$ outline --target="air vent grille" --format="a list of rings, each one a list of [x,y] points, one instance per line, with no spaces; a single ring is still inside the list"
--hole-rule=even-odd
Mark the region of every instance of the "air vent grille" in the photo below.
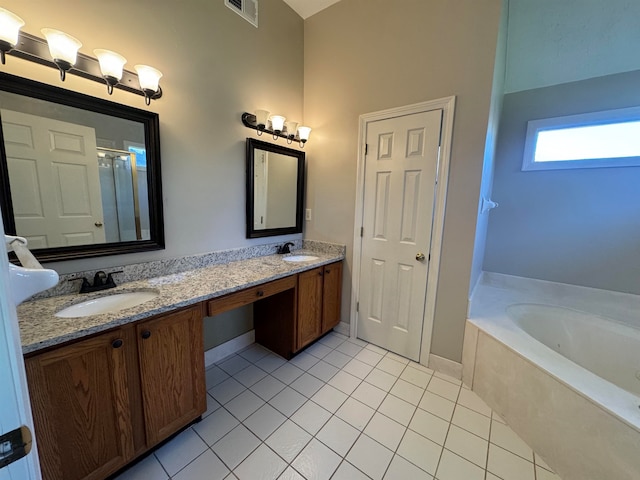
[[[244,18],[249,22],[256,27],[258,27],[258,0],[224,0],[226,6]]]

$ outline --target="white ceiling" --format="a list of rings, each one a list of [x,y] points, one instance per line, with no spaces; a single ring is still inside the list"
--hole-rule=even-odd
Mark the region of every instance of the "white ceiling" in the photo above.
[[[305,19],[341,0],[284,0],[286,3],[304,19]]]

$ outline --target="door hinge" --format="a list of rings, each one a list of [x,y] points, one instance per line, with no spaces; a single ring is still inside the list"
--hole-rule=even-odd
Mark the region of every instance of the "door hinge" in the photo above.
[[[368,153],[368,144],[365,144],[365,153],[364,151],[365,157]]]
[[[364,228],[362,227],[361,226],[360,232],[360,236],[363,237],[364,232]]]
[[[430,258],[431,256],[429,252],[427,260],[430,261]]]
[[[359,302],[357,302],[356,305],[356,312],[359,312]]]

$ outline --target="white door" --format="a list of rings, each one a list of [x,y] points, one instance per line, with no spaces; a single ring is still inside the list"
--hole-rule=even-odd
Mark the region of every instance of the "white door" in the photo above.
[[[434,206],[442,115],[441,109],[367,123],[366,135],[367,153],[365,159],[364,202],[362,244],[361,248],[359,309],[357,331],[360,338],[415,361],[419,361],[424,318]]]
[[[106,241],[103,223],[103,212],[98,168],[95,130],[88,127],[7,110],[1,110],[2,124],[8,166],[12,200],[17,234],[26,238],[31,248],[44,248],[101,243]]]
[[[5,252],[0,253],[0,424],[0,436],[25,425],[33,432],[33,424],[30,407],[23,360],[21,350],[16,309],[9,288],[9,272],[8,259]],[[31,452],[25,457],[0,469],[0,480],[36,480],[41,478],[34,438]],[[0,239],[4,239],[4,229],[0,218]],[[0,462],[3,458],[2,449],[0,449]]]
[[[254,157],[254,230],[260,230],[265,229],[267,224],[267,206],[268,184],[268,155],[266,151],[256,149]]]

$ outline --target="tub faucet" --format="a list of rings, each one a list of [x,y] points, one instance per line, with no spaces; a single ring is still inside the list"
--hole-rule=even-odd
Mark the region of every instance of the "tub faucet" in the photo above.
[[[290,242],[288,242],[283,245],[278,247],[277,249],[277,253],[280,254],[286,254],[291,253],[290,248],[290,246],[294,246],[294,243]]]

